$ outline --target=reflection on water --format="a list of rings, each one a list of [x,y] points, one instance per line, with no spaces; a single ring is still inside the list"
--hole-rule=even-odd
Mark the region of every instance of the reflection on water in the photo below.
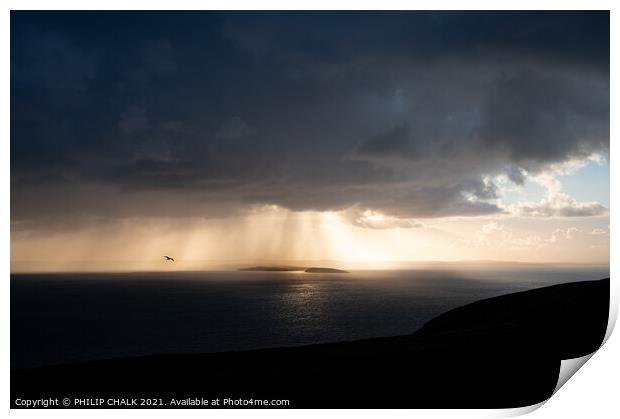
[[[462,269],[458,271],[441,269],[377,271],[360,271],[347,274],[312,274],[297,272],[195,272],[171,273],[79,274],[11,275],[11,367],[33,366],[82,360],[163,353],[210,352],[307,344],[411,333],[435,316],[447,310],[479,299],[551,284],[608,277],[608,269],[548,268],[518,267],[490,270]]]
[[[291,344],[304,343],[313,335],[319,335],[321,328],[331,329],[329,314],[329,305],[330,305],[328,288],[325,279],[313,279],[309,282],[297,283],[290,284],[279,299],[279,303],[274,307],[278,313],[274,318],[274,326],[283,331],[288,330],[298,330],[302,333],[296,341],[291,341]]]

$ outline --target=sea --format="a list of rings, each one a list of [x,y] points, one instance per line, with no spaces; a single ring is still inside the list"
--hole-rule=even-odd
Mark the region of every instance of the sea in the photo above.
[[[23,274],[11,274],[10,338],[11,368],[27,368],[92,360],[160,354],[187,353],[204,353],[302,345],[391,336],[413,333],[434,317],[448,310],[485,298],[556,284],[609,277],[609,267],[508,265],[492,267],[466,266],[395,270],[362,270],[345,273],[265,272],[238,271]]]

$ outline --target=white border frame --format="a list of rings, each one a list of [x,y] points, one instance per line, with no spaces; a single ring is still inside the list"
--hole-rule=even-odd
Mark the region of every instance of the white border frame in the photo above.
[[[506,0],[501,2],[484,0],[459,1],[455,0],[429,1],[384,0],[380,1],[358,0],[330,1],[324,0],[287,2],[280,0],[265,0],[261,1],[241,0],[234,1],[218,0],[203,2],[198,0],[152,1],[124,0],[90,0],[86,2],[75,0],[6,0],[2,2],[3,10],[0,23],[2,58],[2,100],[1,125],[4,134],[1,143],[0,163],[2,195],[5,199],[0,210],[5,223],[2,245],[4,257],[0,263],[5,276],[3,283],[2,335],[5,339],[1,348],[3,364],[1,381],[3,412],[22,417],[37,417],[44,415],[67,417],[115,417],[133,415],[155,417],[174,417],[192,415],[215,417],[238,417],[277,418],[286,417],[313,418],[317,416],[357,418],[387,416],[396,418],[427,417],[498,417],[520,415],[536,409],[545,403],[522,409],[480,410],[215,410],[9,410],[9,360],[10,348],[6,338],[10,336],[10,283],[8,279],[10,266],[10,223],[10,191],[10,10],[62,10],[66,9],[89,10],[199,10],[203,9],[222,10],[246,9],[253,10],[352,10],[357,9],[412,10],[480,10],[484,9],[503,10],[523,9],[528,10],[583,10],[588,9],[611,10],[611,74],[618,74],[617,52],[612,49],[618,45],[618,27],[620,23],[611,1],[560,1]],[[547,402],[548,406],[535,412],[533,417],[582,418],[587,415],[598,418],[617,417],[620,411],[617,395],[618,376],[620,372],[618,357],[620,345],[617,336],[612,336],[575,377],[570,380]],[[618,194],[613,188],[620,176],[617,165],[611,163],[616,152],[613,141],[610,141],[611,190],[610,195],[610,255],[619,254],[620,249],[614,235],[616,229],[614,221],[618,206]],[[612,294],[608,338],[617,318],[618,306],[617,264],[612,256],[610,263]],[[617,130],[618,110],[615,100],[618,96],[618,84],[611,78],[611,139]]]

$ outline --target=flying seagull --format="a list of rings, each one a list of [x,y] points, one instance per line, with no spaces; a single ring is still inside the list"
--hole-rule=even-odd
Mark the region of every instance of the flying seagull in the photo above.
[[[166,261],[173,261],[174,263],[174,258],[170,257],[166,255],[162,257],[166,259]]]

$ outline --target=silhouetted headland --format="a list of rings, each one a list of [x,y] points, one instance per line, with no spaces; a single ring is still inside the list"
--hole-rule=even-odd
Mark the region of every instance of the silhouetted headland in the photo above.
[[[292,408],[505,408],[526,406],[541,402],[551,396],[557,382],[561,360],[584,356],[598,349],[603,341],[607,324],[609,304],[609,279],[562,284],[481,300],[444,313],[410,335],[325,344],[224,353],[161,355],[107,360],[11,371],[11,399],[62,397],[155,397],[164,399],[191,397],[261,399],[288,399]]]

